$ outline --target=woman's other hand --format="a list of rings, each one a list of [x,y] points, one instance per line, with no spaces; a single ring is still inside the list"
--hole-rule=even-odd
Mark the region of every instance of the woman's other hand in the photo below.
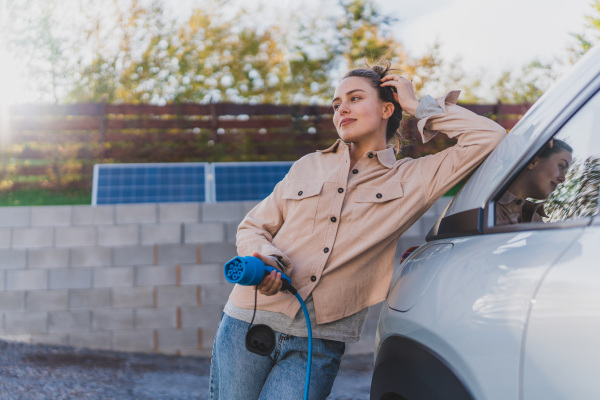
[[[416,97],[414,87],[411,81],[397,74],[391,74],[382,78],[381,86],[385,87],[388,86],[394,88],[394,98],[401,106],[403,110],[412,116],[414,116],[419,103]]]
[[[262,294],[267,296],[271,296],[277,294],[281,289],[282,285],[281,276],[281,272],[271,271],[269,275],[267,275],[257,287],[258,291]],[[270,257],[262,255],[258,253],[253,253],[253,256],[258,258],[266,265],[268,265],[278,270],[280,269],[275,260]]]

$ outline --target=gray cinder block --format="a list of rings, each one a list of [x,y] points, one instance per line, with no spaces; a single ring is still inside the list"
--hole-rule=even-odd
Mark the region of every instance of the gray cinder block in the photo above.
[[[61,268],[69,267],[69,253],[68,249],[46,248],[34,249],[28,251],[28,269]]]
[[[23,269],[27,267],[27,250],[0,249],[0,269]]]
[[[154,331],[150,329],[137,329],[135,330],[130,330],[116,331],[112,332],[112,345],[113,349],[118,349],[122,351],[147,352],[152,352],[154,349]]]
[[[223,264],[232,258],[237,256],[237,252],[235,244],[231,243],[210,243],[201,245],[201,259],[198,263],[216,263]]]
[[[134,314],[134,309],[96,309],[92,311],[92,330],[125,330],[133,328]]]
[[[91,311],[87,310],[76,310],[74,311],[50,311],[48,315],[48,332],[62,332],[85,331],[90,331]]]
[[[185,243],[217,243],[225,241],[225,227],[224,223],[216,222],[209,223],[202,223],[184,224],[184,239]]]
[[[108,267],[112,265],[112,249],[104,247],[83,247],[81,248],[75,248],[70,250],[70,267]]]
[[[198,290],[197,286],[159,286],[157,289],[157,304],[159,308],[166,307],[177,307],[185,305],[198,305]]]
[[[201,305],[225,305],[233,288],[234,285],[229,283],[218,284],[206,285],[202,286],[201,293]]]
[[[175,350],[182,350],[185,348],[193,348],[197,349],[201,347],[201,335],[198,328],[187,327],[179,329],[171,328],[158,329],[158,349],[162,352],[172,352]]]
[[[9,291],[7,292],[0,292],[0,311],[23,311],[25,302],[25,292],[21,291]]]
[[[72,206],[45,206],[43,207],[31,207],[31,226],[67,226],[71,224],[72,216]]]
[[[95,246],[97,239],[96,227],[92,226],[76,226],[74,227],[57,227],[55,234],[55,245],[58,247],[67,247],[71,248],[76,247]]]
[[[166,244],[166,245],[157,245],[157,260],[158,264],[163,265],[188,264],[193,264],[197,263],[197,249],[196,245],[182,245]]]
[[[12,228],[0,228],[0,249],[7,249],[11,247]]]
[[[93,268],[93,288],[120,287],[129,287],[133,286],[134,278],[134,267],[112,267],[107,268]]]
[[[152,287],[136,287],[130,288],[128,287],[124,288],[112,288],[112,308],[131,308],[152,307],[154,302],[154,295]]]
[[[13,228],[12,245],[13,248],[22,248],[45,247],[49,247],[53,246],[54,238],[54,229],[50,227],[36,227],[32,228]]]
[[[92,206],[80,205],[82,206],[73,206],[72,211],[72,222],[74,226],[85,225],[109,225],[114,224],[115,220],[114,214],[115,206],[110,205]]]
[[[200,203],[163,203],[158,205],[158,220],[160,223],[183,222],[195,222],[200,220]]]
[[[177,327],[177,312],[176,308],[171,307],[169,308],[140,308],[135,310],[135,328],[173,328]]]
[[[157,204],[126,204],[124,205],[116,205],[115,208],[116,224],[134,224],[157,223]]]
[[[27,292],[26,301],[26,309],[29,311],[44,311],[67,310],[68,306],[68,290],[37,290]]]
[[[90,331],[92,332],[83,331],[69,332],[69,345],[79,347],[102,349],[106,350],[111,349],[111,331]]]
[[[184,285],[206,285],[219,284],[225,282],[225,279],[223,271],[223,265],[219,264],[196,264],[192,265],[181,265],[181,283]]]
[[[69,335],[65,332],[58,332],[56,333],[39,333],[31,334],[30,337],[29,343],[40,343],[54,345],[68,345],[68,341]]]
[[[118,247],[114,249],[114,265],[119,266],[127,266],[140,265],[153,264],[154,260],[154,246],[128,246],[124,247]]]
[[[4,314],[4,331],[9,334],[21,334],[42,333],[47,332],[47,312],[13,312]]]
[[[73,289],[92,288],[92,271],[89,269],[61,268],[63,269],[56,269],[50,270],[49,287],[51,289]]]
[[[236,221],[241,221],[246,213],[242,202],[224,202],[220,203],[202,203],[202,222],[213,222]]]
[[[235,243],[236,241],[237,230],[239,225],[239,221],[232,221],[225,223],[225,227],[226,231],[225,236],[225,241],[229,243]]]
[[[48,270],[10,270],[6,272],[6,290],[44,290],[48,288]]]
[[[194,306],[190,305],[186,306],[181,306],[182,318],[182,326],[187,327],[193,326],[194,327],[210,328],[217,327],[223,314],[224,305],[210,305]]]
[[[120,225],[118,226],[101,226],[97,227],[98,231],[98,245],[103,246],[120,246],[135,245],[139,244],[139,225]]]
[[[0,207],[0,227],[23,227],[30,226],[30,219],[31,207]]]
[[[69,309],[84,309],[107,308],[111,305],[111,288],[97,288],[95,289],[73,289],[69,290],[69,294],[68,305]]]
[[[135,267],[136,281],[135,280],[136,286],[148,286],[171,285],[176,284],[177,277],[176,268],[175,266],[150,266],[141,266]]]
[[[242,218],[239,219],[240,223],[242,219],[255,207],[261,202],[259,201],[245,201],[243,202],[242,203]]]
[[[146,245],[161,244],[178,244],[182,242],[182,228],[181,224],[174,224],[171,223],[167,224],[146,224],[140,226],[141,234],[141,243]]]

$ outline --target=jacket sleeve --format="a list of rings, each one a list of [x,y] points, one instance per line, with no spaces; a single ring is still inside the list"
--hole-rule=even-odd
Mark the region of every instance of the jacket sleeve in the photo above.
[[[272,240],[280,228],[284,221],[284,213],[283,208],[284,200],[282,199],[288,179],[288,175],[286,175],[283,180],[278,183],[271,194],[257,205],[247,214],[238,227],[236,238],[237,251],[239,256],[248,256],[255,252],[259,253],[266,256],[275,256],[284,266],[284,273],[289,274],[291,267],[291,262],[286,255],[272,244]]]
[[[476,114],[455,104],[461,91],[453,91],[436,101],[443,112],[425,117],[418,122],[417,126],[424,143],[430,140],[440,131],[450,138],[457,138],[457,143],[453,146],[435,154],[423,157],[415,160],[422,180],[427,183],[426,194],[428,203],[436,200],[454,186],[478,165],[502,140],[506,135],[506,129],[490,119]]]

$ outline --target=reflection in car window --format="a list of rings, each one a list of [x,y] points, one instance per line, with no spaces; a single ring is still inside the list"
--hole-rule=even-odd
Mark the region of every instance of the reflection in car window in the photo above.
[[[496,225],[502,225],[529,222],[552,222],[570,220],[596,215],[598,211],[600,176],[600,112],[600,94],[598,93],[589,101],[566,123],[553,140],[545,144],[516,177],[507,190],[495,203]]]

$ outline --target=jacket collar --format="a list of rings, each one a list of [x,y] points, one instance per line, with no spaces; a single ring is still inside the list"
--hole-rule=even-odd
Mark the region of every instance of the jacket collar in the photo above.
[[[388,168],[392,168],[396,161],[396,158],[394,150],[391,146],[385,149],[378,151],[368,151],[365,155],[372,153],[376,155],[380,163],[384,166]],[[340,149],[348,149],[349,152],[350,145],[341,139],[337,139],[333,145],[328,148],[321,150],[316,151],[323,153],[329,153],[331,152],[336,153]]]

